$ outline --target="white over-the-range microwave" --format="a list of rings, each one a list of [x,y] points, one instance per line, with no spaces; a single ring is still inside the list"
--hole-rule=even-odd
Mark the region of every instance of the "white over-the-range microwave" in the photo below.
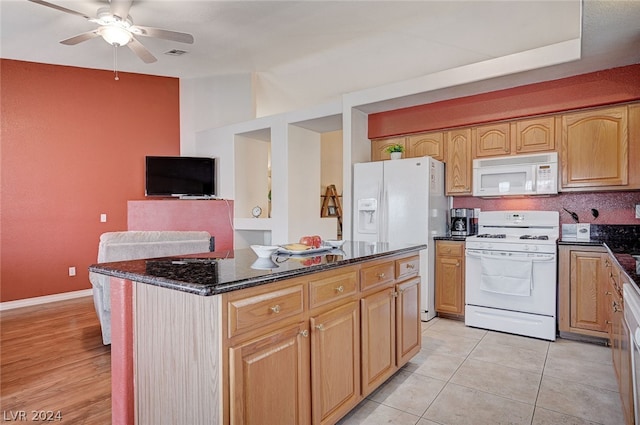
[[[525,195],[549,195],[558,193],[558,156],[556,152],[550,152],[541,154],[517,155],[473,160],[473,196],[490,197]]]

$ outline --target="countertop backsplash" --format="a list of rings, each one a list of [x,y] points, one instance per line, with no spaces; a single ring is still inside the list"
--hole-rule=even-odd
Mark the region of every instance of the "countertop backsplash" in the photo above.
[[[616,225],[590,224],[590,238],[596,240],[610,240],[614,239],[635,240],[640,240],[640,225]],[[576,237],[577,231],[577,224],[562,224],[561,229],[561,238],[569,238]]]

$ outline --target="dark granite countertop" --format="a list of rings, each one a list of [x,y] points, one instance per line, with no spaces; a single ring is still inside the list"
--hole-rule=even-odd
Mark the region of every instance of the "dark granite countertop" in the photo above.
[[[622,268],[639,289],[640,287],[640,260],[633,256],[640,256],[640,226],[636,225],[592,225],[590,227],[590,239],[586,240],[577,239],[575,236],[574,225],[563,225],[563,235],[558,242],[561,245],[598,246],[604,246],[614,257]]]
[[[231,251],[213,252],[171,257],[93,264],[88,269],[93,272],[204,296],[208,296],[273,282],[379,258],[425,249],[427,245],[391,245],[387,243],[372,243],[347,241],[341,249],[334,249],[313,255],[298,255],[278,254],[271,257],[272,261],[261,259],[249,248]]]
[[[462,242],[466,241],[466,236],[436,236],[432,238],[437,241],[437,240],[450,241],[458,241]]]

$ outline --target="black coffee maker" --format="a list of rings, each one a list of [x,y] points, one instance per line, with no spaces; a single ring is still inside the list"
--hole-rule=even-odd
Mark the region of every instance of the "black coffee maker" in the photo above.
[[[468,236],[477,234],[477,230],[474,218],[474,209],[466,208],[454,208],[450,210],[451,222],[451,236]]]

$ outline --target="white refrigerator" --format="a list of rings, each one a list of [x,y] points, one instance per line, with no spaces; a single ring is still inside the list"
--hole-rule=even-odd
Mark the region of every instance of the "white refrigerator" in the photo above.
[[[427,249],[420,251],[421,297],[421,319],[425,321],[435,317],[434,275],[435,261],[435,245],[432,237],[446,235],[446,222],[448,201],[445,195],[444,178],[444,164],[430,157],[403,159],[354,164],[353,177],[353,241],[386,242],[394,244],[427,244]]]

